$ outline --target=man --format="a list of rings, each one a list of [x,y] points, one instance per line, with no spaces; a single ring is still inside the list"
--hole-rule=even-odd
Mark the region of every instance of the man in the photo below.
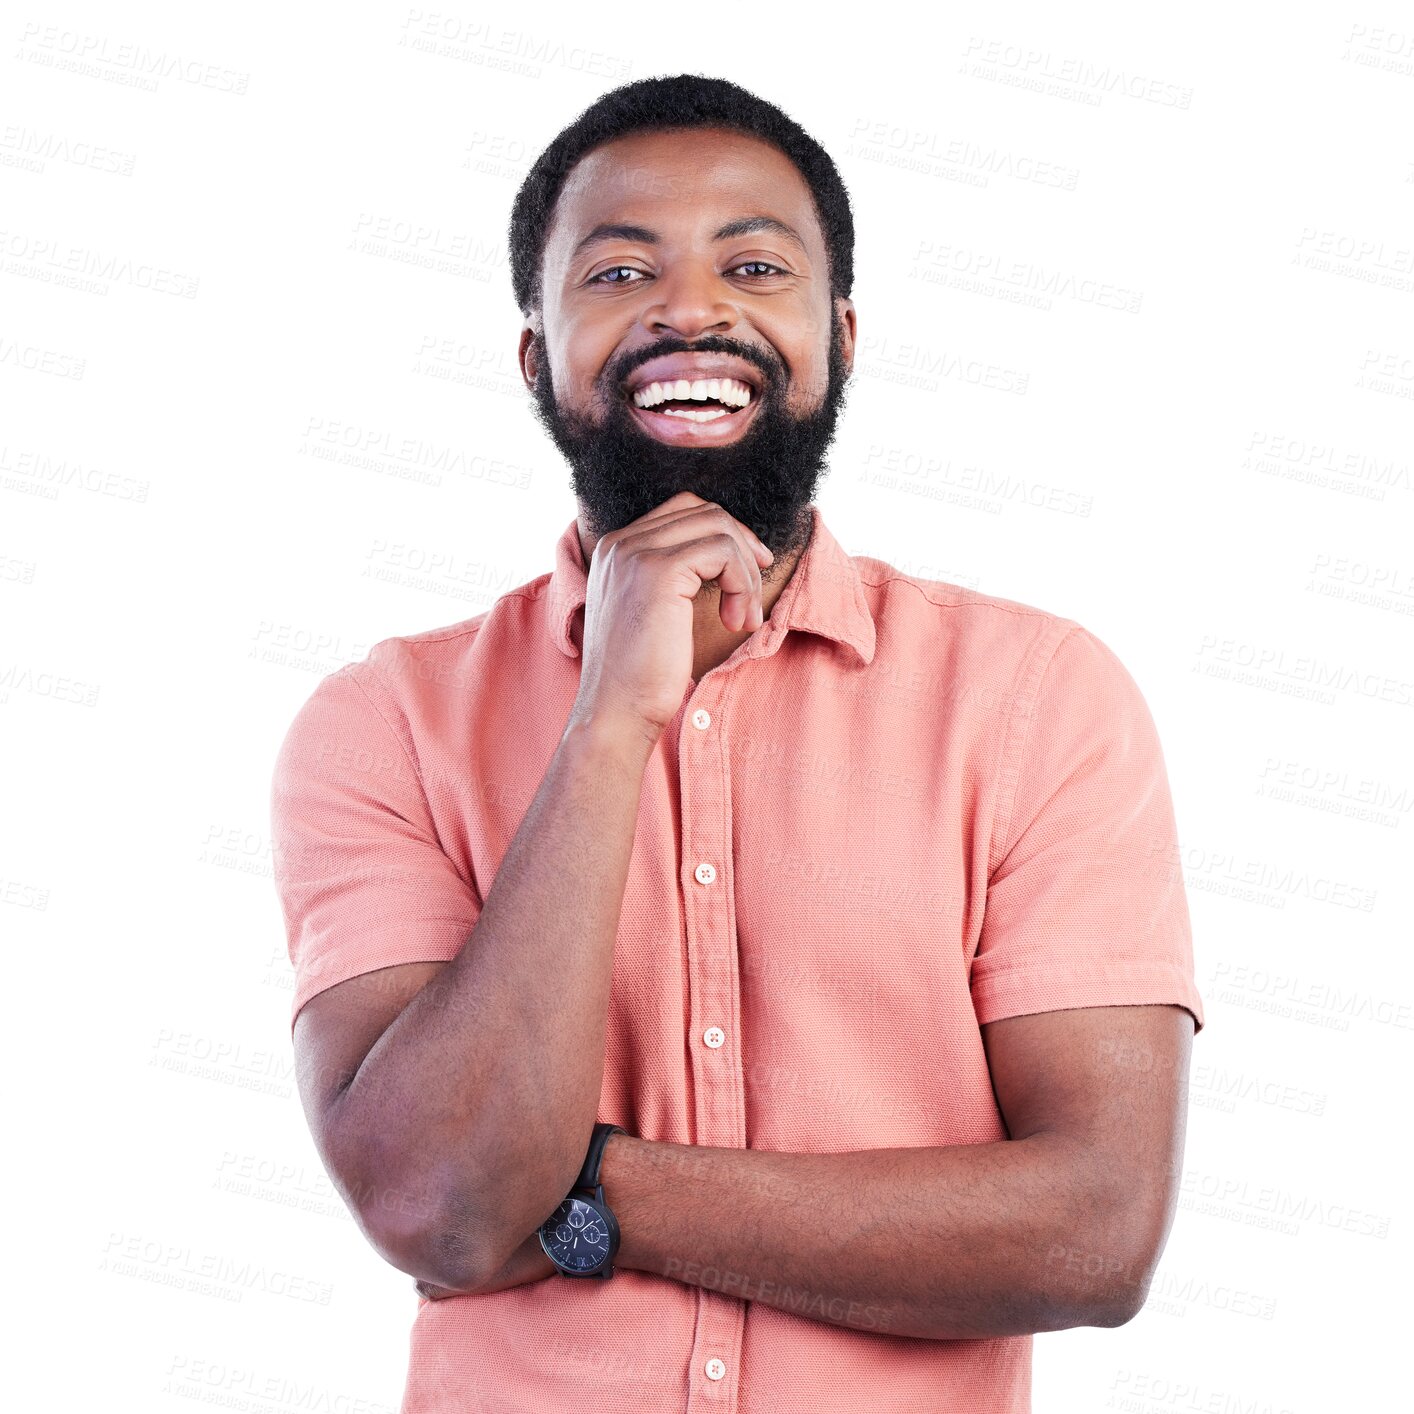
[[[1164,760],[1143,696],[1114,653],[1076,622],[844,553],[811,500],[853,360],[852,226],[845,192],[827,155],[779,110],[730,83],[688,75],[635,82],[604,96],[553,142],[525,180],[510,226],[523,372],[541,420],[570,463],[580,512],[557,542],[554,567],[464,623],[387,640],[319,684],[285,737],[272,795],[279,885],[297,977],[292,1022],[302,1100],[322,1156],[370,1241],[419,1291],[403,1410],[1019,1411],[1029,1409],[1032,1333],[1127,1322],[1142,1306],[1175,1211],[1191,1036],[1203,1025]]]

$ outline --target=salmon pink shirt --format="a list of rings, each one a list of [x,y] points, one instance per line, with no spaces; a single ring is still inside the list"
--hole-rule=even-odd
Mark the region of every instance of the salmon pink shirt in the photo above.
[[[652,1141],[808,1153],[1005,1141],[980,1029],[1000,1018],[1064,1008],[1173,1003],[1203,1025],[1170,791],[1154,722],[1136,683],[1108,646],[1076,621],[845,553],[812,504],[812,536],[765,624],[688,689],[647,763],[614,956],[599,1118]],[[450,959],[470,945],[483,902],[562,737],[581,679],[572,627],[586,600],[587,573],[574,521],[558,539],[553,568],[457,625],[387,639],[319,682],[290,725],[273,774],[272,809],[277,883],[296,982],[290,1023],[310,997],[355,975],[402,963]],[[410,1344],[403,1413],[792,1414],[1019,1414],[1030,1409],[1032,1336],[928,1341],[811,1317],[808,1292],[792,1310],[621,1267],[606,1283],[554,1277],[498,1293],[423,1301],[409,1284]],[[919,1263],[946,1262],[920,1235]]]

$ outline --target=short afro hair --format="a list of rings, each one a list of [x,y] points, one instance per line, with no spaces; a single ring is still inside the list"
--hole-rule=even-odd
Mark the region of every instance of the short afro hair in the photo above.
[[[513,293],[522,315],[541,307],[544,246],[561,189],[573,168],[587,153],[605,143],[634,132],[709,127],[730,128],[773,144],[795,164],[811,192],[827,252],[832,299],[850,297],[853,284],[854,225],[848,194],[835,165],[823,147],[780,109],[728,80],[686,73],[635,80],[605,93],[562,130],[536,160],[515,197],[508,229]]]

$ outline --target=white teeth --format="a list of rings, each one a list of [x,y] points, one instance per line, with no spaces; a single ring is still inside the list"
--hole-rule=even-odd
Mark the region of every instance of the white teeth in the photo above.
[[[698,422],[705,422],[714,421],[731,415],[725,409],[716,408],[702,410],[680,409],[665,409],[661,415],[684,418]]]
[[[651,408],[666,400],[717,401],[730,406],[743,407],[749,403],[753,395],[749,385],[739,380],[726,378],[689,381],[684,379],[664,382],[654,382],[633,392],[633,403],[640,408]],[[729,415],[712,411],[709,416],[684,409],[680,415],[690,416],[696,420],[710,420],[716,416]]]

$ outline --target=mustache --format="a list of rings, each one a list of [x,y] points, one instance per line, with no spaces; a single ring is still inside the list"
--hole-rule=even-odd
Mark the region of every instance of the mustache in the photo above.
[[[740,359],[754,367],[761,376],[763,393],[770,387],[785,381],[787,371],[782,361],[751,345],[721,336],[710,336],[695,342],[678,339],[663,340],[653,346],[635,350],[611,370],[607,368],[604,376],[607,385],[617,393],[639,368],[660,357],[675,354],[719,354]]]

